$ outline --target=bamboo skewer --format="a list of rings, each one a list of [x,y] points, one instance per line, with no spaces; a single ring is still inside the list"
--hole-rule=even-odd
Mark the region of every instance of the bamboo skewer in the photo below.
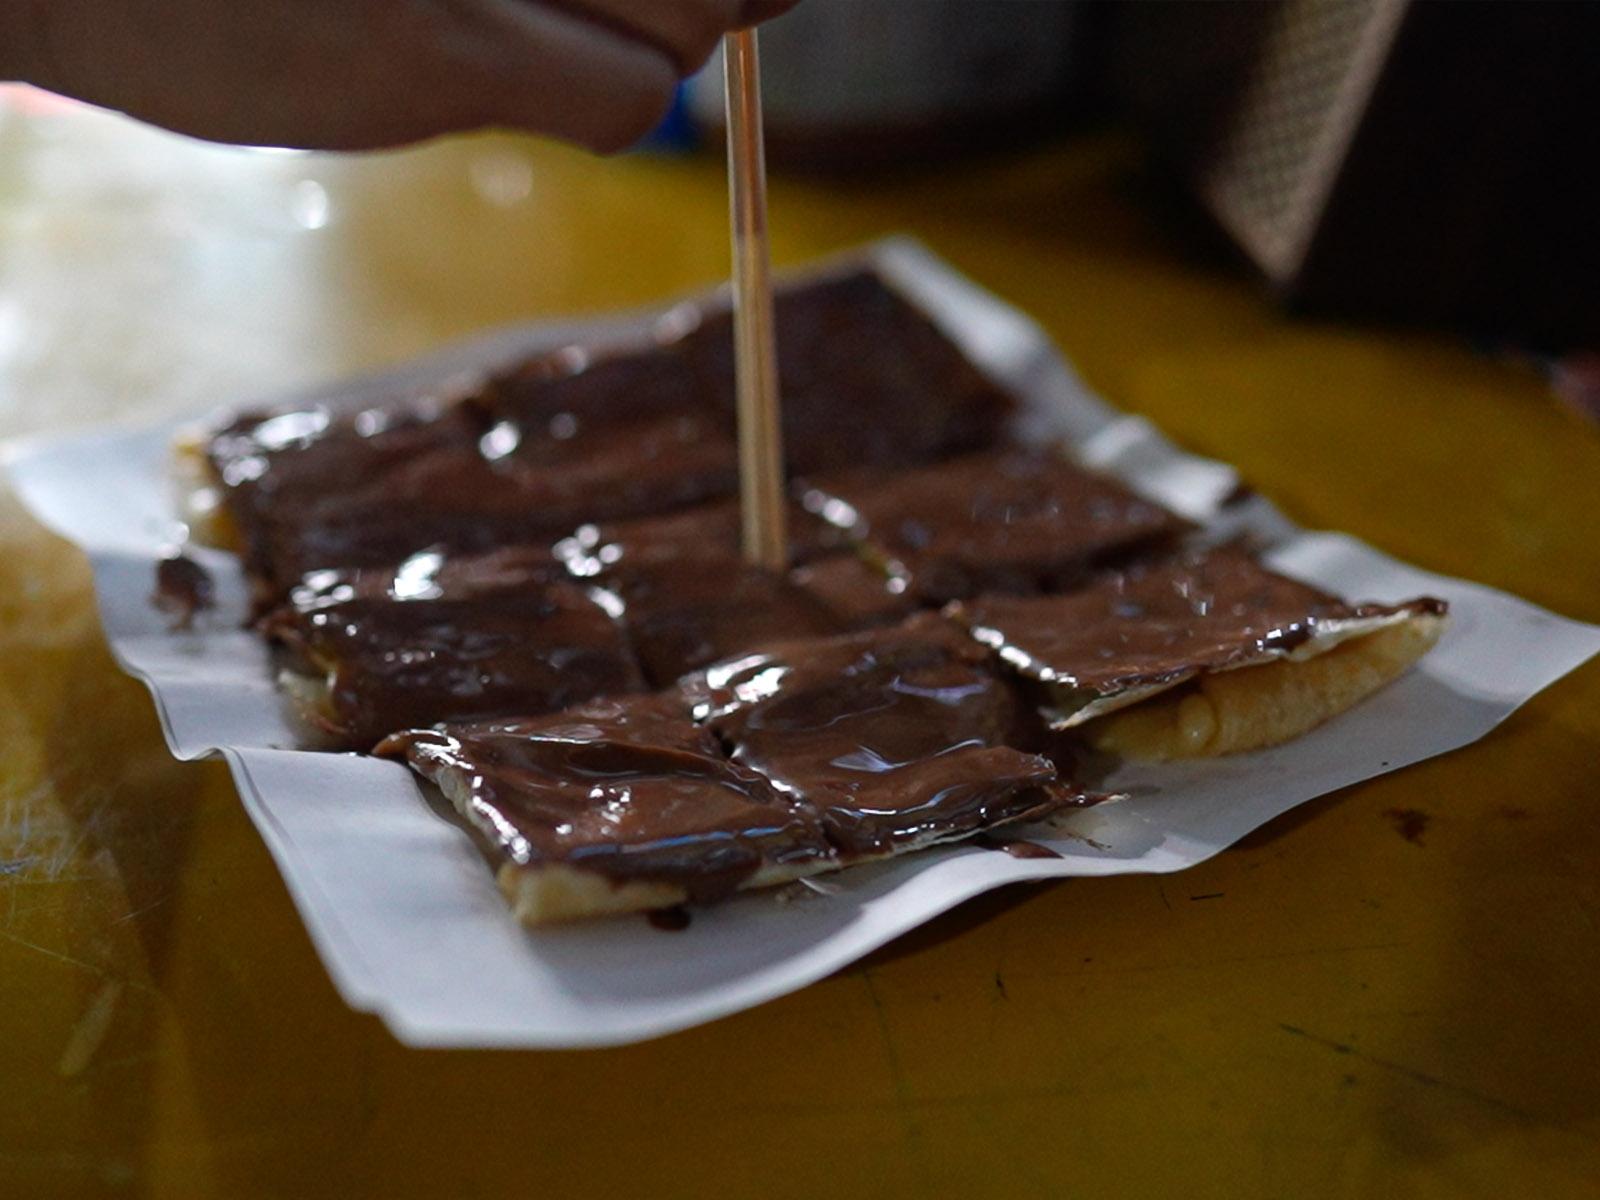
[[[747,562],[776,572],[787,568],[786,513],[780,399],[776,356],[767,223],[766,182],[757,38],[754,30],[742,30],[725,36],[724,52],[732,245],[736,388],[740,462],[742,549]]]

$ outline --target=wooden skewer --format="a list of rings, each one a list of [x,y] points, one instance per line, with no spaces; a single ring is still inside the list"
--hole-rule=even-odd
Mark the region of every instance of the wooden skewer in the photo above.
[[[745,560],[775,572],[787,568],[786,516],[780,399],[776,356],[767,223],[766,181],[757,38],[754,29],[725,35],[724,52],[732,245],[736,384],[741,484],[742,544]]]

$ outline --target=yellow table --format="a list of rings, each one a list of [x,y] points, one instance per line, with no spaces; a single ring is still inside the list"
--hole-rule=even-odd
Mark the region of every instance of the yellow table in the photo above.
[[[413,1052],[339,1001],[223,768],[170,761],[145,694],[111,665],[93,614],[83,559],[0,497],[0,1195],[9,1196],[894,1196],[1579,1196],[1600,1187],[1600,1055],[1596,1055],[1600,665],[1554,686],[1477,746],[1305,806],[1189,874],[1016,889],[976,901],[840,975],[758,1010],[640,1047],[585,1053]],[[646,302],[726,273],[721,164],[639,158],[604,163],[506,138],[469,139],[397,157],[350,161],[208,149],[92,115],[0,117],[0,428],[9,433],[185,411],[397,359],[494,322]],[[1503,586],[1574,616],[1600,620],[1600,437],[1554,408],[1534,374],[1437,339],[1286,322],[1236,276],[1185,260],[1128,196],[1126,148],[1101,143],[912,180],[829,188],[780,179],[773,189],[777,257],[791,261],[903,229],[1042,320],[1096,388],[1201,452],[1230,459],[1303,524],[1344,528],[1425,566]],[[1428,815],[1419,838],[1402,837],[1400,809]]]

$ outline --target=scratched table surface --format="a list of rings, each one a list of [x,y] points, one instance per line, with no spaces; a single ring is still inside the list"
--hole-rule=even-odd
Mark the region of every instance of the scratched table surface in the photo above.
[[[338,999],[222,766],[171,761],[142,688],[116,672],[99,633],[82,556],[35,524],[8,492],[0,494],[0,1196],[611,1196],[1592,1196],[1600,1179],[1600,954],[1600,665],[1575,672],[1474,747],[1308,804],[1192,872],[1013,889],[971,903],[848,971],[757,1010],[635,1048],[564,1053],[412,1052]],[[0,430],[7,435],[174,414],[394,361],[497,322],[645,303],[726,274],[724,174],[718,161],[640,157],[604,162],[527,141],[485,136],[354,162],[203,147],[96,114],[17,106],[0,115]],[[772,222],[780,262],[904,229],[1041,321],[1102,393],[1202,453],[1228,459],[1305,525],[1347,529],[1423,566],[1504,587],[1572,616],[1600,621],[1600,437],[1555,406],[1535,372],[1436,337],[1288,321],[1241,278],[1177,245],[1133,189],[1129,148],[1096,141],[923,176],[839,186],[775,179]]]

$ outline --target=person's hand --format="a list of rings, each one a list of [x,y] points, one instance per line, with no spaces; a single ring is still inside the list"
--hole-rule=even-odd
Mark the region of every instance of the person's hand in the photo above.
[[[678,80],[703,65],[724,32],[762,21],[791,7],[797,0],[0,0],[0,76],[116,109],[179,132],[222,142],[330,149],[373,149],[482,126],[518,126],[609,153],[627,147],[650,130],[667,110]]]

